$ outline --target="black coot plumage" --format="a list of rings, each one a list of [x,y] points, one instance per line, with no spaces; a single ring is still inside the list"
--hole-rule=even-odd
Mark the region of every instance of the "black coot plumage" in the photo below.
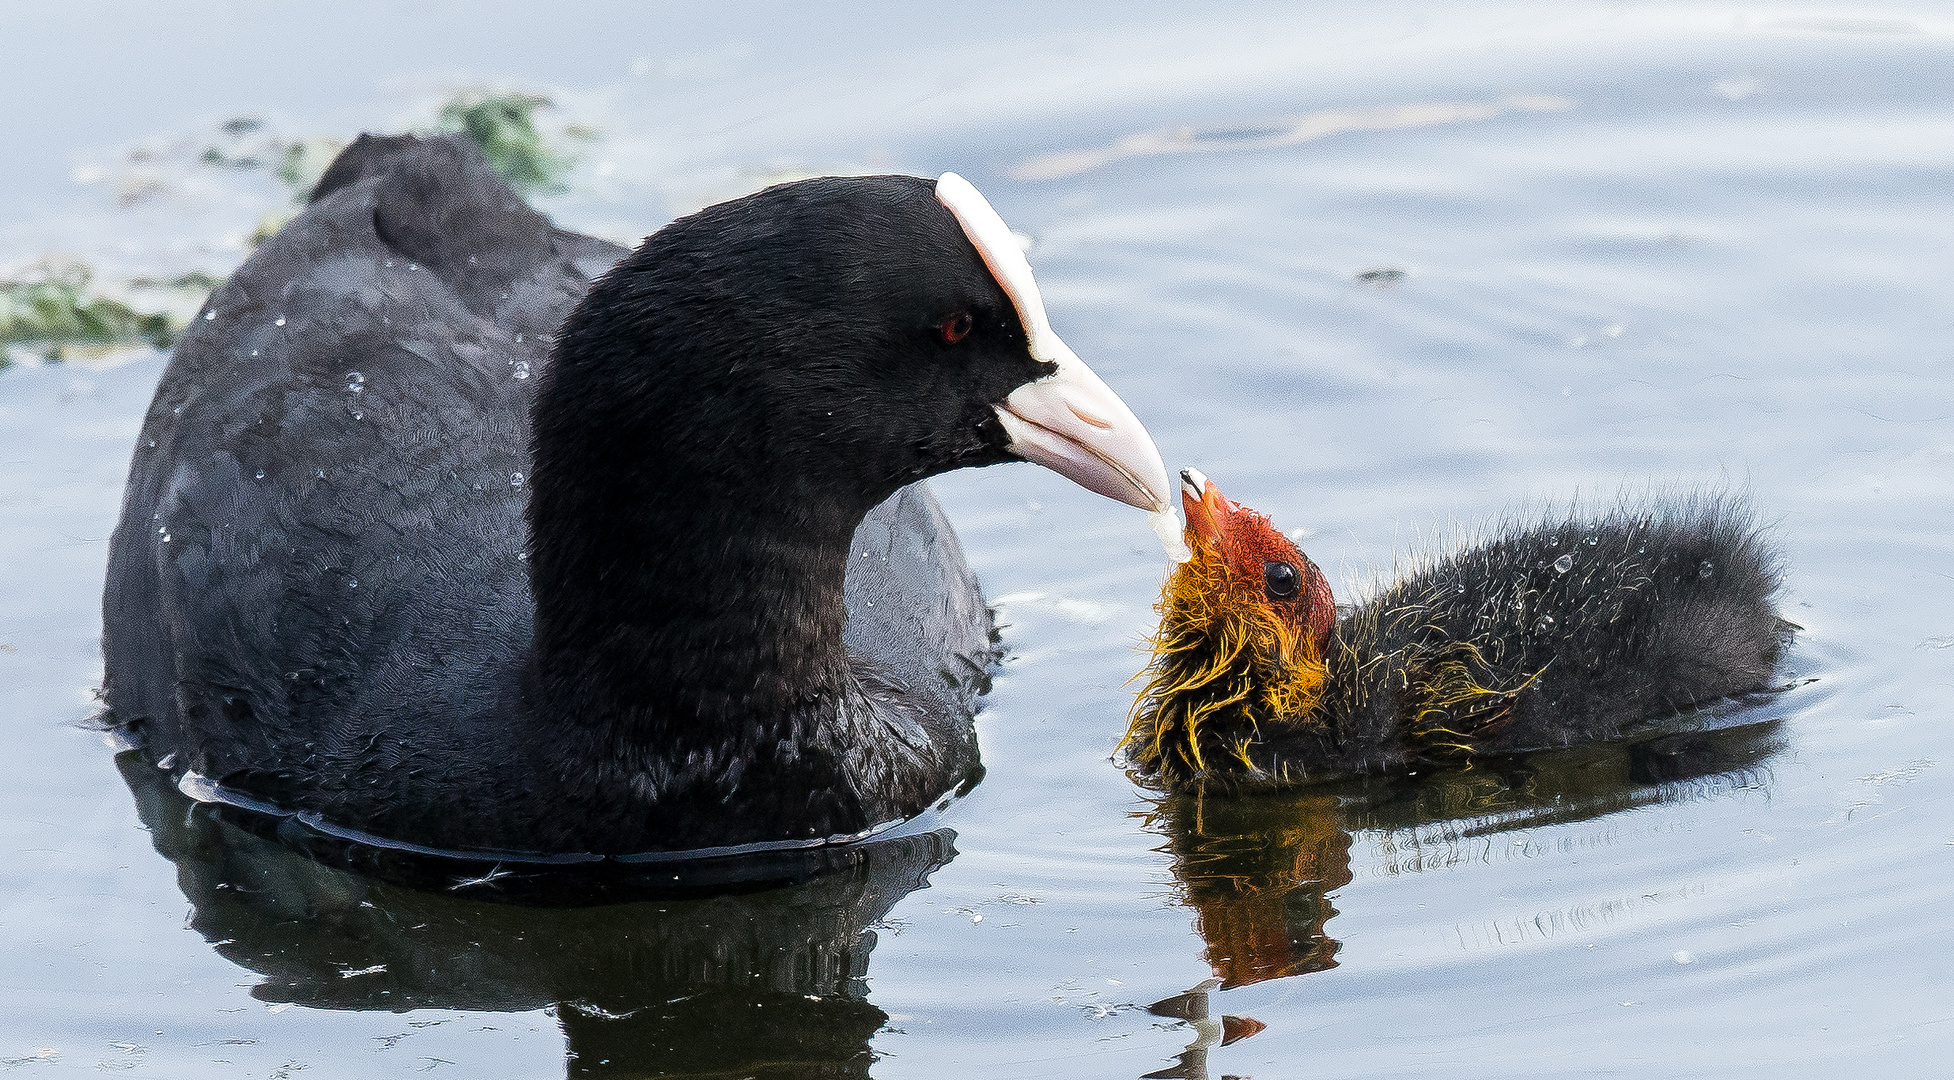
[[[1501,528],[1479,543],[1428,562],[1363,603],[1339,612],[1324,574],[1268,517],[1224,497],[1211,481],[1190,469],[1182,474],[1188,541],[1194,556],[1170,575],[1161,604],[1162,621],[1126,745],[1136,766],[1171,786],[1276,784],[1397,767],[1421,761],[1514,753],[1616,738],[1640,722],[1724,698],[1768,689],[1788,630],[1772,604],[1781,579],[1778,556],[1743,501],[1726,496],[1687,497],[1624,505],[1606,514]]]
[[[779,186],[675,221],[632,252],[556,228],[516,197],[464,140],[362,137],[324,175],[308,208],[215,293],[171,358],[139,438],[105,587],[105,686],[110,722],[133,730],[194,795],[256,805],[393,843],[475,852],[620,854],[848,836],[915,814],[976,773],[971,719],[992,652],[988,613],[949,526],[920,480],[949,469],[1030,458],[1133,505],[1164,509],[1169,483],[1150,440],[1128,410],[1052,335],[1029,270],[996,213],[960,178],[829,178]]]

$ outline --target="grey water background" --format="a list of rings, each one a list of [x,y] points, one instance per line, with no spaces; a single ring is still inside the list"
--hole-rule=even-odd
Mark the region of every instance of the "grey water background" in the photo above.
[[[229,270],[260,215],[286,199],[271,181],[196,169],[179,151],[232,115],[262,116],[298,135],[407,128],[457,85],[511,85],[551,95],[558,116],[597,128],[566,194],[540,201],[561,223],[629,240],[690,209],[785,176],[836,170],[962,171],[1026,235],[1055,326],[1146,420],[1164,452],[1295,529],[1347,598],[1407,557],[1505,512],[1658,487],[1746,488],[1786,552],[1785,613],[1805,628],[1785,665],[1796,689],[1717,720],[1757,734],[1707,764],[1670,767],[1609,751],[1311,797],[1163,806],[1113,761],[1164,564],[1140,516],[1026,465],[948,476],[935,483],[1006,626],[1009,655],[979,726],[989,777],[947,816],[956,852],[903,852],[897,873],[707,908],[655,904],[548,919],[384,891],[258,852],[240,877],[166,804],[145,825],[109,751],[83,727],[100,676],[98,587],[130,447],[163,358],[147,353],[0,372],[0,927],[0,1074],[161,1076],[626,1075],[722,1068],[708,1042],[763,1048],[722,1075],[1206,1076],[1934,1075],[1954,1051],[1954,771],[1946,735],[1954,676],[1954,317],[1954,19],[1938,4],[1243,5],[1193,17],[1180,4],[643,11],[634,6],[189,4],[10,8],[0,128],[0,265],[73,255],[107,276]],[[542,976],[617,941],[708,940],[728,926],[809,925],[847,942],[838,970],[764,973],[743,993],[739,962],[647,979],[631,956]],[[633,1009],[660,1045],[590,1033]],[[443,918],[459,929],[419,952],[386,944]],[[258,889],[274,901],[230,921],[222,897]],[[1143,1006],[1207,983],[1206,1001],[1151,1013]]]

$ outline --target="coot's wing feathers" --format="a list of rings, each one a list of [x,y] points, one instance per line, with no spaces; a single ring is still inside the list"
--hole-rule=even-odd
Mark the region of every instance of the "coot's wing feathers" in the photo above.
[[[118,720],[151,723],[161,753],[185,748],[208,770],[264,762],[303,763],[265,741],[281,736],[305,741],[312,766],[332,751],[334,727],[350,738],[376,726],[374,691],[494,693],[456,674],[456,665],[510,674],[509,643],[528,641],[527,577],[520,560],[530,389],[547,356],[547,337],[585,289],[589,275],[621,257],[622,249],[555,229],[508,193],[472,145],[459,140],[362,139],[300,218],[263,246],[213,298],[177,348],[140,435],[104,597],[109,706]],[[469,702],[395,698],[390,705],[453,715]],[[454,229],[449,245],[427,223]]]
[[[923,482],[904,489],[869,513],[854,535],[844,589],[849,615],[845,636],[851,653],[870,678],[890,684],[889,689],[921,697],[923,716],[951,718],[959,725],[976,711],[978,697],[986,691],[995,652],[992,617],[948,520]]]
[[[604,240],[556,228],[497,176],[475,144],[459,136],[432,139],[363,135],[334,161],[311,193],[314,205],[366,180],[374,183],[368,200],[373,234],[393,253],[437,274],[468,309],[514,332],[533,335],[555,332],[569,306],[526,299],[537,286],[548,292],[566,279],[538,271],[567,260],[577,299],[588,281],[618,262],[629,251]]]

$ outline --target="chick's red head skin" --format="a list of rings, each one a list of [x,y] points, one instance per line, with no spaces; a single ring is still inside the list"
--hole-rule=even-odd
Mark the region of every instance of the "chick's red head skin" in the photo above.
[[[1186,520],[1186,540],[1197,561],[1204,557],[1220,563],[1229,591],[1238,597],[1237,603],[1260,603],[1274,613],[1279,621],[1310,642],[1319,656],[1335,621],[1334,597],[1326,577],[1308,556],[1265,515],[1225,497],[1213,482],[1192,469],[1183,471],[1182,499]]]

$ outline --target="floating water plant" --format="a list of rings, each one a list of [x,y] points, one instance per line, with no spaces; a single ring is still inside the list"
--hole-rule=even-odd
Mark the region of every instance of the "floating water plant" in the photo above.
[[[146,311],[91,287],[92,272],[82,264],[43,266],[0,280],[0,369],[15,360],[36,358],[54,363],[72,357],[78,351],[144,345],[167,349],[181,330],[183,314],[222,280],[204,271],[127,281],[139,304],[159,300],[168,311]],[[173,178],[173,171],[186,167],[271,176],[289,192],[293,205],[266,208],[247,240],[254,247],[283,227],[308,200],[321,175],[344,147],[345,140],[326,136],[295,137],[282,134],[260,116],[242,115],[226,120],[199,138],[133,149],[126,156],[136,171],[118,177],[117,204],[131,208],[186,189]],[[493,168],[524,196],[566,192],[564,178],[576,161],[561,143],[592,140],[596,133],[580,125],[567,125],[549,136],[539,129],[534,116],[553,103],[541,95],[483,89],[457,94],[441,106],[434,126],[439,132],[463,134],[481,147]],[[80,182],[93,183],[118,176],[95,168]]]
[[[21,345],[51,361],[60,361],[75,346],[149,345],[163,349],[173,342],[178,331],[167,314],[141,312],[121,301],[90,292],[90,272],[83,266],[68,266],[41,271],[21,281],[0,280],[0,344],[9,352]],[[8,362],[5,354],[0,354],[0,367]]]
[[[521,194],[560,194],[568,189],[561,179],[575,163],[574,156],[551,148],[536,127],[532,115],[539,109],[553,106],[547,97],[516,92],[480,92],[465,93],[452,99],[442,108],[438,122],[439,131],[464,134],[481,147],[496,172]]]
[[[575,163],[575,156],[559,148],[536,127],[535,113],[553,105],[548,97],[512,91],[473,90],[452,96],[440,109],[433,129],[442,133],[461,133],[479,145],[497,172],[523,195],[558,194],[568,190],[562,179]],[[237,171],[266,170],[287,187],[295,203],[305,204],[322,173],[345,145],[341,139],[319,136],[291,138],[272,133],[264,121],[244,115],[225,122],[196,160],[206,166]],[[251,237],[254,246],[289,219],[289,213],[267,213]],[[563,128],[564,138],[588,141],[595,133],[580,124]]]
[[[314,136],[285,143],[274,173],[278,179],[292,189],[295,201],[302,204],[309,200],[313,188],[328,167],[346,145],[344,141],[332,137]]]

